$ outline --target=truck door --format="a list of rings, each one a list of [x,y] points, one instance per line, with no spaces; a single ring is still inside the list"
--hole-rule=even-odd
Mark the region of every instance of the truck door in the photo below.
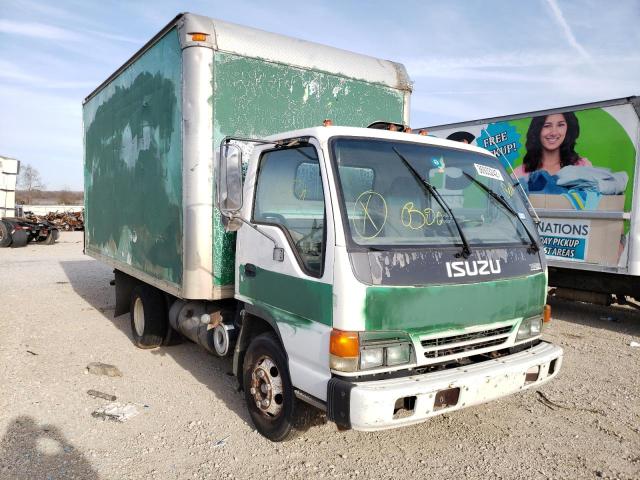
[[[332,300],[334,232],[330,204],[324,200],[328,187],[327,177],[319,150],[313,144],[303,144],[295,147],[263,150],[259,155],[259,160],[250,166],[245,184],[245,203],[242,213],[260,230],[274,239],[278,248],[284,249],[284,258],[274,258],[274,243],[268,237],[245,225],[238,231],[236,261],[236,296],[247,303],[247,311],[270,322],[277,331],[288,357],[290,373],[293,385],[321,399],[326,398],[326,383],[330,377],[328,357],[329,339],[332,326]]]

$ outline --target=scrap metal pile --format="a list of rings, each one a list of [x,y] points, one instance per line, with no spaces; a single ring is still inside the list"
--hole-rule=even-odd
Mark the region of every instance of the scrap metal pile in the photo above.
[[[77,212],[50,212],[43,216],[34,215],[32,212],[25,212],[25,216],[29,221],[38,222],[47,221],[55,226],[60,230],[69,231],[80,230],[84,230],[84,218],[83,211]]]

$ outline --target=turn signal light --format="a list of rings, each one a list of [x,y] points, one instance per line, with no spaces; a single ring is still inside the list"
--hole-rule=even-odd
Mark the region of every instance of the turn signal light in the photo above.
[[[551,322],[552,318],[551,313],[551,306],[548,304],[546,304],[543,309],[543,321],[544,323],[548,323]]]
[[[359,336],[358,332],[345,331],[332,329],[330,339],[330,351],[329,360],[330,368],[334,370],[346,372],[355,372],[358,368],[358,360],[360,351],[359,346]]]
[[[333,329],[331,333],[330,342],[330,354],[340,357],[358,357],[359,353],[359,339],[358,332],[345,331]]]
[[[206,41],[207,35],[204,33],[190,33],[192,42],[193,41]]]

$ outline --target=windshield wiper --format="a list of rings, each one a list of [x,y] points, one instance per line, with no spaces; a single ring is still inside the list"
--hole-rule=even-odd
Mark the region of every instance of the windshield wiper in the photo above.
[[[425,179],[424,180],[406,158],[394,147],[391,148],[398,156],[425,192],[428,192],[435,199],[442,209],[448,213],[453,221],[457,229],[463,245],[461,254],[458,254],[466,259],[471,254],[471,250],[461,227],[451,209],[444,199],[433,185]]]
[[[466,172],[462,173],[477,185],[491,197],[501,205],[516,218],[518,219],[526,232],[531,242],[530,246],[530,250],[534,252],[539,252],[539,247],[535,238],[526,225],[520,216],[504,198],[503,196],[498,194],[487,186]]]

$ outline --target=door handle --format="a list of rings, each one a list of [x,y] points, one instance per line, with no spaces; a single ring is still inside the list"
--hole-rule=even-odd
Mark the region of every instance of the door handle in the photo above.
[[[249,263],[244,266],[244,272],[247,277],[255,277],[256,275],[256,266],[253,264]]]

